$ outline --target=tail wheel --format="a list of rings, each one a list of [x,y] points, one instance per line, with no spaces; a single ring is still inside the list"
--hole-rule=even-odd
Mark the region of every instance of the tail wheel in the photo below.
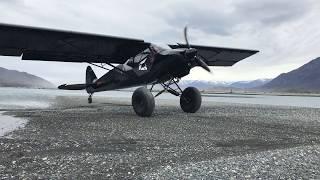
[[[89,95],[88,99],[88,103],[91,104],[92,102],[92,95]]]
[[[197,88],[191,87],[187,87],[182,93],[180,97],[180,105],[183,111],[189,113],[194,113],[198,111],[201,106],[202,99],[201,98],[201,94]]]
[[[146,88],[145,87],[141,87],[137,89],[136,89],[133,94],[132,97],[132,105],[134,110],[136,114],[142,117],[150,117],[153,113],[155,105],[155,102],[153,94]]]

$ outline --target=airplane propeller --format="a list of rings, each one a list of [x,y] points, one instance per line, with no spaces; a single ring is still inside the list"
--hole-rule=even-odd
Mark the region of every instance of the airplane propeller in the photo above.
[[[184,36],[186,44],[190,50],[191,47],[188,40],[188,36],[187,31],[188,33],[188,28],[189,27],[185,26],[184,31]]]
[[[194,57],[193,55],[195,62],[196,60],[197,65],[198,65],[210,73],[211,71],[209,67],[203,59],[203,58],[197,55],[197,52],[194,48],[194,51],[191,50],[192,48],[190,44],[189,45],[188,36],[188,29],[187,25],[184,29],[184,35],[185,41],[189,51],[185,51],[188,53],[193,54],[194,52]]]

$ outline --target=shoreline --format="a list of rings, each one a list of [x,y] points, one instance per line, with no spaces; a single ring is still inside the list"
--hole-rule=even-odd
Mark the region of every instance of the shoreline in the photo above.
[[[302,97],[320,97],[320,94],[316,93],[289,93],[271,92],[231,92],[217,92],[201,91],[202,94],[203,92],[203,96],[208,95],[220,94],[237,95],[255,95],[272,96],[286,96],[291,97],[289,96]]]
[[[309,97],[320,97],[320,93],[299,93],[281,92],[271,92],[265,91],[267,92],[260,91],[262,92],[256,91],[238,91],[236,90],[232,92],[228,91],[216,91],[200,90],[199,88],[199,90],[202,94],[202,96],[218,94],[233,95],[255,95],[274,96],[284,96]],[[0,87],[0,89],[5,89],[32,90],[41,90],[54,91],[69,92],[69,94],[76,94],[76,95],[83,92],[84,95],[85,93],[86,92],[82,90],[70,91],[62,90],[55,88],[36,88],[16,87]],[[116,91],[123,92],[128,92],[133,93],[134,91],[135,90],[127,89],[122,89],[118,90],[114,90],[103,92],[96,93],[98,94],[110,92],[118,92]],[[159,90],[155,90],[152,92],[159,92]],[[168,92],[164,92],[165,94]]]

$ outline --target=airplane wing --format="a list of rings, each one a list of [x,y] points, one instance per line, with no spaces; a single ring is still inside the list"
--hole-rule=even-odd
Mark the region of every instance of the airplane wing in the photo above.
[[[80,62],[103,63],[112,63],[121,64],[131,57],[145,50],[150,44],[142,40],[100,35],[83,33],[77,32],[56,30],[23,26],[0,24],[0,55],[7,56],[22,56],[23,60],[61,61],[64,62]]]
[[[200,55],[206,62],[209,66],[231,66],[240,61],[259,52],[259,51],[254,50],[236,49],[231,48],[215,47],[204,46],[194,45],[189,45],[193,48],[197,49],[198,51],[198,55]],[[183,48],[188,48],[188,46],[184,44],[178,44],[176,45],[169,45],[172,49]]]

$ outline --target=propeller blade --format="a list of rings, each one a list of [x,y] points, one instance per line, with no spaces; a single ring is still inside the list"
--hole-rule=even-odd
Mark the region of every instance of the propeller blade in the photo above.
[[[188,39],[188,33],[187,35],[188,28],[189,27],[185,26],[184,31],[184,36],[186,44],[190,50],[190,47],[191,49]]]
[[[211,73],[211,71],[209,67],[206,63],[201,57],[197,56],[195,56],[197,52],[197,50],[193,49],[191,49],[191,45],[189,44],[188,37],[188,28],[189,27],[185,26],[184,31],[184,36],[186,44],[189,50],[184,51],[186,52],[186,56],[189,58],[194,57],[195,60],[197,64],[208,72]]]
[[[208,72],[211,73],[211,71],[209,67],[205,62],[206,61],[204,61],[199,57],[198,56],[194,59],[196,59],[198,65],[200,66]]]

